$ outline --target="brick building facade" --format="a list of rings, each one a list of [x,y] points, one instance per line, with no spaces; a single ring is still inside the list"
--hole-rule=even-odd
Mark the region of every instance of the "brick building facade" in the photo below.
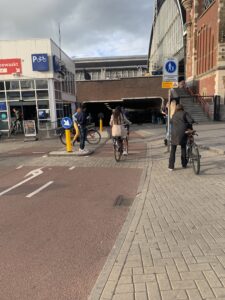
[[[221,97],[221,104],[225,103],[225,0],[181,0],[182,3],[186,11],[186,24],[187,28],[186,43],[186,81],[188,85],[194,88],[201,95],[207,96],[218,95]]]
[[[81,81],[77,81],[77,102],[95,102],[101,101],[105,102],[110,101],[119,101],[123,99],[130,99],[157,98],[162,97],[166,99],[168,95],[168,91],[161,88],[162,78],[161,76],[157,76],[153,77],[147,77],[127,78],[123,78],[115,80],[95,80]]]

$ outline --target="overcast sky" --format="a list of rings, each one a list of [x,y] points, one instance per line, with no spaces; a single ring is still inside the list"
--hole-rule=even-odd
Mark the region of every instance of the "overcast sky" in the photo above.
[[[119,55],[147,54],[149,43],[152,18],[152,12],[153,0],[32,0],[1,0],[0,39],[41,38],[52,37],[58,44],[58,32],[57,23],[61,22],[62,44],[62,48],[71,56],[81,57]]]

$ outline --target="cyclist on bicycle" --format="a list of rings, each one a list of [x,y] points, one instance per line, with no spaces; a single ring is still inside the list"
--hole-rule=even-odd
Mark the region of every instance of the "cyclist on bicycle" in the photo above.
[[[13,111],[15,116],[15,120],[13,124],[13,128],[14,127],[18,130],[20,128],[22,128],[22,123],[23,117],[21,112],[15,108],[14,107],[12,111]]]
[[[130,125],[131,123],[122,112],[121,107],[117,106],[119,107],[116,107],[111,116],[110,123],[111,128],[112,126],[112,137],[115,138],[117,137],[122,138],[123,142],[123,155],[128,155],[127,149],[125,149],[125,145],[124,140],[126,139],[127,135],[127,131],[125,127],[126,124]]]
[[[181,145],[181,163],[183,168],[186,168],[187,164],[186,151],[187,137],[186,133],[185,133],[187,129],[192,128],[192,125],[194,122],[193,118],[186,112],[184,110],[183,106],[179,103],[176,107],[176,111],[173,116],[171,120],[172,127],[171,128],[171,148],[169,162],[169,170],[172,171],[174,170],[175,158],[176,153],[177,145]]]

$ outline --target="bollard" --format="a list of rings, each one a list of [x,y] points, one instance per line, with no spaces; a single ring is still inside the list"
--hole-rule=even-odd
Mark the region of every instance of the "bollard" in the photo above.
[[[100,129],[100,132],[103,132],[103,120],[104,119],[100,118],[100,127],[99,125]]]
[[[70,129],[66,129],[65,131],[66,139],[66,148],[67,152],[72,152],[71,138],[71,134]]]

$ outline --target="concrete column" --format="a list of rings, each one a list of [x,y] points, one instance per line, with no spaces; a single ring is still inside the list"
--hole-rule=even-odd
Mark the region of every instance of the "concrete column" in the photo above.
[[[57,122],[56,105],[55,96],[54,79],[50,79],[48,80],[49,90],[49,103],[50,113],[52,125],[56,124]]]
[[[187,42],[186,49],[186,77],[187,79],[192,77],[192,51],[191,47],[192,29],[192,23],[191,12],[193,4],[193,0],[181,0],[182,4],[186,11],[186,27],[187,35],[186,44]]]

